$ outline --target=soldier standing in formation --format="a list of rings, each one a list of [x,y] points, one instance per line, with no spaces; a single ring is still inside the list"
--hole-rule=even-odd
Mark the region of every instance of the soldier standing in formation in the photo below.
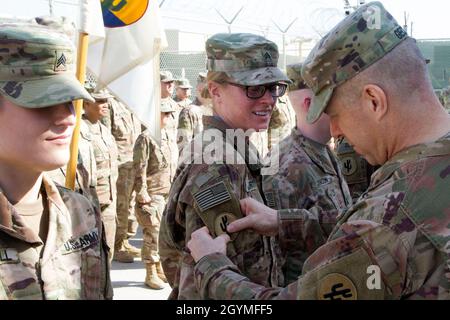
[[[199,133],[203,131],[203,123],[202,119],[204,115],[208,116],[212,116],[212,107],[210,99],[202,97],[202,92],[206,85],[206,73],[200,72],[197,80],[196,93],[197,94],[196,98],[192,104],[181,111],[179,116],[177,132],[177,142],[180,153],[184,147],[189,144],[192,139]]]
[[[143,234],[142,259],[146,265],[146,273],[145,284],[152,289],[164,289],[164,283],[167,281],[162,268],[158,251],[158,240],[161,218],[166,203],[167,203],[170,187],[176,171],[178,155],[178,151],[176,143],[167,130],[167,126],[171,120],[172,113],[176,111],[170,103],[165,103],[161,105],[161,146],[160,148],[151,136],[148,130],[141,133],[136,142],[134,149],[134,165],[136,173],[135,184],[135,188],[137,196],[136,213],[138,221],[143,230]]]
[[[165,274],[173,290],[170,299],[197,299],[201,297],[194,281],[194,261],[186,249],[187,241],[191,238],[191,233],[205,225],[215,235],[225,232],[227,223],[242,216],[238,200],[250,196],[262,202],[264,198],[262,192],[261,166],[254,155],[255,151],[247,136],[239,133],[248,130],[262,130],[267,129],[272,111],[277,98],[285,93],[289,79],[277,68],[278,52],[276,44],[259,35],[243,34],[217,34],[208,39],[206,43],[208,73],[207,78],[209,93],[213,103],[214,117],[203,117],[204,131],[193,140],[192,144],[200,144],[200,154],[193,153],[193,158],[181,157],[176,177],[170,191],[168,203],[164,212],[161,224],[159,249]],[[262,237],[251,231],[244,231],[238,235],[236,239],[228,248],[231,258],[249,278],[265,286],[278,285],[275,256],[272,249],[274,239]],[[215,155],[208,159],[207,150],[212,147],[216,150]],[[214,143],[210,144],[210,135],[214,135]]]
[[[291,209],[275,211],[252,199],[240,201],[246,217],[229,225],[227,231],[231,233],[249,227],[268,235],[279,234],[281,242],[300,248],[313,239],[311,232],[323,232],[327,241],[308,258],[304,265],[301,277],[286,288],[267,288],[252,282],[241,273],[235,263],[224,255],[229,237],[226,233],[213,240],[205,228],[194,232],[188,246],[197,264],[193,270],[196,287],[202,298],[223,299],[271,299],[450,299],[449,249],[450,170],[450,117],[434,94],[425,61],[417,45],[379,2],[372,2],[360,7],[328,33],[313,49],[302,67],[302,76],[315,95],[308,114],[308,121],[316,122],[324,111],[330,116],[332,134],[335,138],[346,137],[351,145],[372,164],[382,165],[372,177],[371,184],[359,201],[338,217],[338,223],[330,234],[321,225],[328,217],[327,212],[319,210]]]
[[[343,175],[340,169],[338,159],[326,144],[330,139],[330,118],[324,113],[315,124],[309,124],[306,119],[313,94],[312,90],[307,87],[300,74],[301,64],[287,65],[287,75],[293,83],[289,85],[289,91],[288,95],[296,115],[297,125],[292,131],[291,135],[280,142],[279,151],[270,155],[279,159],[279,169],[276,174],[265,176],[263,186],[268,206],[275,209],[303,208],[308,209],[315,206],[328,211],[334,210],[336,216],[352,204],[351,196]],[[313,245],[320,241],[314,241],[312,246],[308,246],[305,250],[292,250],[288,247],[283,250],[283,255],[278,259],[283,266],[284,282],[279,283],[282,287],[296,280],[300,274],[305,260],[317,248]],[[335,219],[329,221],[327,225],[323,222],[322,227],[326,227],[330,232],[335,225]],[[322,237],[321,233],[317,233],[317,237]]]
[[[117,224],[114,251],[114,260],[127,263],[134,261],[134,257],[140,256],[140,250],[136,248],[129,243],[128,238],[135,235],[137,228],[137,224],[134,211],[135,203],[135,195],[133,192],[134,174],[133,165],[133,147],[136,140],[141,131],[141,122],[137,119],[136,115],[127,108],[112,96],[108,100],[109,112],[102,117],[101,121],[110,131],[115,139],[118,150],[119,175],[117,181]]]
[[[73,74],[74,49],[71,40],[63,33],[56,29],[29,23],[3,23],[0,27],[0,243],[0,300],[9,299],[112,299],[112,293],[107,256],[107,250],[99,211],[84,196],[54,184],[43,172],[57,169],[67,164],[70,154],[69,147],[75,122],[72,101],[78,99],[93,100]]]
[[[105,234],[107,243],[110,249],[109,260],[111,262],[114,255],[114,248],[116,229],[116,215],[117,193],[116,186],[118,175],[118,153],[115,140],[110,131],[99,120],[109,112],[108,103],[107,99],[113,97],[104,89],[98,92],[94,92],[92,88],[87,87],[96,102],[84,101],[84,113],[82,118],[87,126],[92,137],[92,143],[96,165],[96,191],[99,201],[102,219],[105,229]]]
[[[179,106],[179,110],[181,111],[182,109],[187,107],[192,104],[192,100],[190,99],[192,86],[190,84],[189,80],[185,78],[183,78],[175,80],[175,92],[176,96],[174,100],[176,101]]]

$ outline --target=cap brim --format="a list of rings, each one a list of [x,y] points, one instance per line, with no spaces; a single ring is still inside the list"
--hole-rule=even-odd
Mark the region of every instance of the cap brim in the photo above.
[[[307,122],[312,124],[313,123],[317,121],[325,110],[332,96],[334,88],[330,87],[321,91],[319,94],[314,96],[311,103],[307,116]]]
[[[192,86],[179,86],[179,88],[186,89],[192,89]]]
[[[0,91],[5,98],[20,106],[28,108],[41,108],[68,102],[80,99],[82,99],[94,102],[94,100],[88,92],[87,92],[74,75],[62,74],[22,81],[0,81]],[[14,88],[11,90],[5,91],[8,86]]]
[[[266,67],[262,68],[244,71],[226,72],[229,77],[236,83],[244,85],[257,85],[278,82],[283,82],[290,83],[292,82],[279,68],[275,67]]]
[[[163,80],[159,80],[162,82],[173,82],[176,80],[172,79],[167,79]]]

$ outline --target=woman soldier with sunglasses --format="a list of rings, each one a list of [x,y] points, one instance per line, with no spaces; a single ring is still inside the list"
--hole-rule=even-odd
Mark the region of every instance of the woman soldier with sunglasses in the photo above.
[[[205,130],[191,142],[190,148],[186,148],[180,158],[178,170],[170,191],[169,198],[161,223],[159,250],[164,271],[173,290],[169,298],[174,299],[200,299],[194,283],[194,262],[186,246],[192,232],[206,225],[212,235],[218,235],[225,232],[227,224],[243,215],[240,210],[239,200],[249,196],[265,203],[261,187],[261,175],[263,170],[254,147],[249,141],[249,133],[267,129],[276,99],[284,94],[289,80],[277,66],[279,54],[276,44],[258,35],[242,33],[238,34],[216,34],[206,41],[207,63],[207,89],[213,104],[214,116],[204,117]],[[274,239],[258,235],[252,231],[245,231],[236,235],[228,247],[228,254],[233,262],[254,282],[268,286],[279,286],[281,281],[273,249]]]

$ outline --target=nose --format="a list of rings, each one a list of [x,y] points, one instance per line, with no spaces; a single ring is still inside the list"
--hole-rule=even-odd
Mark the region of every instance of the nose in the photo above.
[[[272,96],[273,95],[269,92],[271,91],[267,89],[263,96],[259,100],[269,105],[275,105],[277,98]]]
[[[68,127],[76,125],[75,124],[76,120],[74,107],[73,107],[72,103],[65,103],[67,104],[62,104],[51,107],[53,109],[51,110],[53,117],[55,125]]]
[[[330,132],[332,137],[336,139],[343,137],[343,133],[336,121],[332,119],[330,119]]]

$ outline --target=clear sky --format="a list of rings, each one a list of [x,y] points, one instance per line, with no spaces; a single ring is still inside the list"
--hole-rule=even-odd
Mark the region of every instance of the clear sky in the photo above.
[[[224,17],[230,20],[241,7],[244,7],[235,22],[235,26],[252,26],[256,30],[269,29],[273,32],[278,30],[272,21],[274,21],[284,30],[295,18],[299,18],[292,26],[288,33],[292,35],[307,36],[317,36],[325,32],[343,17],[344,1],[340,0],[165,0],[162,9],[163,21],[166,28],[185,29],[202,31],[195,22],[189,20],[206,20],[214,24],[220,24],[224,22],[215,9],[221,12]],[[450,9],[450,1],[442,0],[429,0],[425,1],[413,0],[381,0],[385,7],[390,11],[400,24],[404,25],[404,12],[409,13],[409,26],[413,22],[413,36],[418,39],[427,38],[450,38],[450,20],[448,16]],[[9,14],[30,17],[49,13],[48,0],[0,0],[0,15]],[[77,0],[53,0],[54,13],[70,16],[76,21],[78,17],[76,7],[69,3],[77,3]],[[359,0],[348,0],[353,6]],[[226,26],[217,26],[222,31],[226,31]],[[149,0],[160,2],[164,0]]]

